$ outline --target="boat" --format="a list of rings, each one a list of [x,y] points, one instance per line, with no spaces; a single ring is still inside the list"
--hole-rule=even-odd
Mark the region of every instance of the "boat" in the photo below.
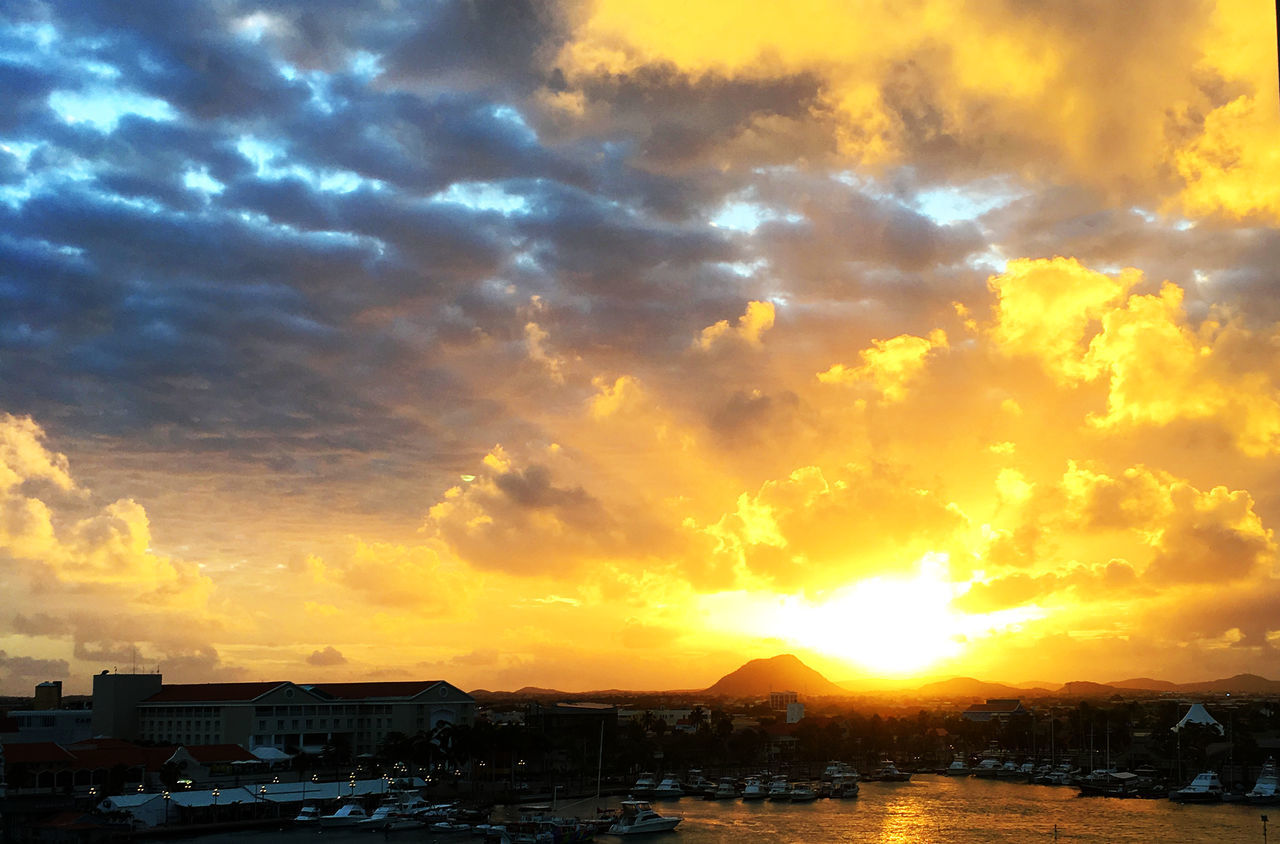
[[[616,821],[609,827],[608,832],[614,835],[622,835],[672,831],[683,819],[678,817],[663,817],[653,810],[649,802],[641,800],[623,800],[621,804],[621,812]]]
[[[767,791],[767,796],[770,801],[786,801],[790,799],[790,785],[785,777],[781,776],[775,776],[770,781]]]
[[[658,784],[658,781],[655,774],[651,772],[641,772],[631,790],[633,795],[646,797],[651,795]]]
[[[717,784],[705,777],[702,771],[698,769],[690,769],[684,781],[683,789],[685,794],[701,794],[705,795],[715,790]]]
[[[760,777],[752,776],[746,778],[743,790],[741,796],[744,801],[749,801],[764,800],[768,795],[768,791],[763,781]]]
[[[1188,785],[1169,794],[1169,799],[1181,803],[1198,803],[1221,802],[1223,798],[1223,789],[1221,781],[1217,773],[1212,771],[1206,771],[1198,774]]]
[[[823,772],[822,779],[827,780],[833,780],[839,777],[846,778],[850,777],[857,778],[857,771],[853,766],[845,762],[837,760],[831,760],[827,765]]]
[[[720,779],[712,791],[707,795],[708,799],[713,799],[717,800],[726,799],[735,799],[738,795],[733,778],[729,777],[725,777]]]
[[[292,820],[296,824],[306,826],[312,826],[317,825],[321,815],[318,807],[313,804],[306,804],[300,808],[298,815]]]
[[[791,786],[789,796],[790,802],[795,803],[811,802],[817,799],[818,795],[816,790],[809,783],[796,783]]]
[[[665,777],[651,792],[653,798],[660,799],[678,798],[684,795],[684,790],[677,777]]]
[[[997,759],[991,758],[985,758],[980,761],[978,765],[972,769],[972,776],[979,778],[996,778],[999,772],[1002,767],[1002,763]]]
[[[832,798],[849,798],[858,796],[859,790],[859,785],[856,774],[852,776],[835,777],[830,784],[828,796]]]
[[[353,827],[368,819],[369,815],[361,804],[354,802],[347,802],[332,814],[320,816],[318,823],[321,828]]]
[[[1280,781],[1277,774],[1277,767],[1274,758],[1268,758],[1253,788],[1244,795],[1245,802],[1255,805],[1274,805],[1280,802]]]
[[[885,760],[875,774],[877,780],[889,782],[906,782],[910,780],[911,774],[907,772],[900,771],[892,761]]]
[[[972,772],[966,760],[958,754],[942,773],[947,776],[967,776]]]
[[[388,801],[380,805],[366,818],[358,822],[359,827],[383,831],[394,831],[406,829],[421,829],[425,823],[416,817],[399,801]]]
[[[1012,761],[1005,761],[996,772],[997,779],[1016,779],[1024,776],[1021,767],[1016,763]]]

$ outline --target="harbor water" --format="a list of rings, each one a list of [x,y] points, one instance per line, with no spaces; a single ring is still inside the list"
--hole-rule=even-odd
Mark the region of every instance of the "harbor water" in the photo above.
[[[599,835],[599,842],[633,840],[674,844],[740,844],[759,841],[786,844],[847,841],[898,844],[973,844],[1045,841],[1108,844],[1135,842],[1263,842],[1262,817],[1269,809],[1241,804],[1183,805],[1166,800],[1125,800],[1078,796],[1076,789],[963,778],[917,776],[907,783],[863,782],[858,798],[820,800],[796,805],[776,802],[709,801],[694,797],[653,802],[662,815],[678,815],[684,819],[676,832],[626,837]],[[282,828],[153,840],[210,844],[265,844],[272,841],[341,844],[382,839],[405,842],[465,842],[479,839],[435,835],[424,829],[382,834],[351,830],[315,830]],[[594,815],[593,801],[561,805],[561,814]]]

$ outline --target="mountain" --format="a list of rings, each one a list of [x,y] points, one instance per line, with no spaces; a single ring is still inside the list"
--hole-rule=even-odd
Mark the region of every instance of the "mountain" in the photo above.
[[[1106,685],[1119,689],[1134,690],[1165,691],[1177,691],[1180,687],[1177,683],[1149,678],[1136,678],[1127,680],[1108,682]]]
[[[1119,692],[1116,687],[1088,681],[1072,681],[1063,685],[1058,691],[1057,695],[1078,698],[1090,698],[1111,697]]]
[[[916,691],[923,696],[933,698],[979,698],[983,699],[1020,698],[1025,696],[1028,690],[997,683],[986,682],[967,677],[957,677],[952,679],[926,684]]]
[[[789,653],[770,658],[752,660],[723,677],[703,693],[710,697],[762,697],[773,691],[793,691],[805,695],[849,696],[849,692],[802,663],[798,658]]]
[[[1230,678],[1194,683],[1178,684],[1178,691],[1217,693],[1274,694],[1280,693],[1280,681],[1270,680],[1254,674],[1240,674]]]

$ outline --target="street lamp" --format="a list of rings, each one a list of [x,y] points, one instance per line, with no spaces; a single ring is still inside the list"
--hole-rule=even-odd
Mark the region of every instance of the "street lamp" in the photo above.
[[[164,790],[162,794],[165,808],[165,825],[169,826],[169,809],[171,798],[171,794],[169,790]]]
[[[1261,821],[1263,829],[1263,836],[1264,844],[1266,844],[1267,840],[1267,832],[1268,816],[1265,814],[1261,814]]]
[[[217,811],[218,799],[220,795],[220,790],[216,785],[212,791],[213,804],[214,808],[214,814],[216,818]]]

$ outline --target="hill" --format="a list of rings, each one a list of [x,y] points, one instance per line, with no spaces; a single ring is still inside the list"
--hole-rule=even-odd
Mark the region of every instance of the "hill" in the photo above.
[[[1119,691],[1116,687],[1088,681],[1072,681],[1064,684],[1056,693],[1060,696],[1065,696],[1075,698],[1108,698],[1114,696]]]
[[[1240,674],[1229,678],[1195,683],[1178,684],[1178,691],[1215,693],[1252,694],[1280,694],[1280,681],[1270,680],[1254,674]]]
[[[1025,696],[1029,690],[992,682],[986,682],[967,677],[957,677],[951,679],[927,684],[916,690],[920,695],[931,698],[976,698],[983,699],[1020,698]]]
[[[723,677],[703,692],[710,697],[762,697],[773,691],[791,691],[810,696],[849,696],[849,692],[806,665],[793,655],[783,654],[771,658],[751,660],[739,668]]]
[[[1178,691],[1180,687],[1177,683],[1149,678],[1135,678],[1126,680],[1109,682],[1106,685],[1119,689],[1153,691]]]

